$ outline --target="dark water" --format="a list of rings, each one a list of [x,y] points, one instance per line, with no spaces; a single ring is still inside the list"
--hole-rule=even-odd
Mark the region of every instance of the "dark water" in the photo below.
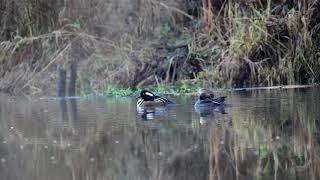
[[[320,115],[319,111],[320,101],[320,88],[310,88],[308,89],[243,91],[228,93],[228,106],[223,111],[217,110],[212,113],[199,115],[194,109],[193,105],[196,97],[170,97],[177,105],[166,108],[137,112],[134,99],[124,98],[71,99],[64,101],[41,99],[28,101],[23,99],[1,96],[0,101],[0,179],[11,180],[78,180],[115,179],[120,180],[133,179],[142,180],[165,179],[279,179],[320,179],[320,144],[319,130]]]

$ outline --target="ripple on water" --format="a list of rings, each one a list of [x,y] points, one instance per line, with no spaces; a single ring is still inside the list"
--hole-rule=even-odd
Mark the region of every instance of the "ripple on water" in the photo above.
[[[169,107],[139,112],[136,107],[134,98],[98,98],[94,100],[82,99],[67,99],[63,101],[55,99],[46,100],[42,99],[30,102],[19,99],[6,99],[1,96],[0,137],[0,160],[2,164],[0,171],[1,176],[9,180],[22,179],[46,179],[50,176],[59,179],[94,179],[98,177],[102,179],[122,179],[126,177],[133,179],[177,179],[185,177],[194,177],[194,179],[206,179],[210,176],[214,179],[262,179],[266,178],[283,179],[290,176],[293,180],[312,177],[319,177],[317,166],[320,162],[316,157],[319,153],[320,148],[317,134],[320,128],[317,122],[320,117],[318,112],[320,92],[318,88],[301,91],[294,90],[278,91],[264,91],[236,92],[228,93],[227,103],[231,105],[226,107],[224,113],[213,110],[208,113],[197,112],[194,108],[195,97],[181,97],[173,98],[176,105]],[[296,170],[300,167],[311,167],[292,172],[287,169]]]

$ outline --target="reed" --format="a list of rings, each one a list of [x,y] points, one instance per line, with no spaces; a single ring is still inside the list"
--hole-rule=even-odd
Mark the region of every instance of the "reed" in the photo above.
[[[61,1],[49,2],[42,0],[2,0],[0,4],[0,32],[1,36],[0,61],[0,90],[11,93],[42,94],[54,95],[55,84],[57,77],[55,69],[58,65],[66,67],[76,60],[79,66],[77,92],[101,92],[107,85],[111,85],[122,88],[133,88],[149,86],[170,85],[184,83],[199,86],[230,87],[284,85],[297,84],[310,84],[319,82],[320,73],[319,58],[319,2],[314,0],[304,1],[233,1],[210,0],[196,1],[192,0],[182,1],[165,0],[161,1],[149,0],[130,0]],[[172,47],[188,47],[184,56]],[[176,70],[178,66],[184,67],[180,70]]]

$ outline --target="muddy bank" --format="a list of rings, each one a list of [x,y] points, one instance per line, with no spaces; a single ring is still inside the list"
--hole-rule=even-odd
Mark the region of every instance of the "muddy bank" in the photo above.
[[[319,82],[320,74],[319,38],[320,30],[318,26],[320,22],[320,2],[311,0],[302,2],[288,1],[275,1],[263,3],[252,1],[200,1],[196,0],[180,1],[165,0],[158,2],[150,0],[140,0],[130,1],[126,0],[105,2],[100,0],[89,2],[48,3],[37,0],[39,3],[12,1],[4,1],[0,3],[0,9],[7,14],[0,17],[1,28],[0,47],[0,91],[15,94],[40,95],[55,95],[58,78],[58,66],[68,70],[73,62],[77,63],[77,73],[76,94],[101,92],[109,85],[122,88],[155,87],[164,86],[168,87],[177,86],[203,86],[212,88],[221,87],[243,87],[300,84],[310,84]],[[71,78],[70,74],[67,70],[66,75],[67,81]]]

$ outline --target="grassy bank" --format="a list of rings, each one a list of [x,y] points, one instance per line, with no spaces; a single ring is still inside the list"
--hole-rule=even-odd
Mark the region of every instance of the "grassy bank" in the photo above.
[[[301,84],[310,84],[319,82],[320,74],[320,25],[320,4],[317,0],[295,1],[273,1],[193,0],[182,1],[166,0],[157,1],[153,0],[127,0],[62,1],[48,2],[44,0],[5,0],[0,2],[0,42],[0,91],[16,94],[22,93],[33,95],[52,95],[56,94],[57,66],[63,67],[68,70],[71,63],[78,63],[77,84],[77,92],[82,94],[105,92],[112,94],[112,90],[107,91],[108,87],[137,89],[147,87],[208,87],[221,88]],[[129,93],[124,91],[124,95]]]
[[[189,93],[195,94],[197,93],[199,88],[194,86],[194,87],[187,86],[186,84],[181,84],[183,85],[178,85],[174,87],[170,88],[162,86],[161,87],[157,87],[149,88],[150,90],[156,94],[172,94],[176,95],[181,94],[191,94]],[[124,97],[133,96],[137,97],[140,96],[141,88],[132,89],[128,88],[118,88],[111,85],[108,85],[100,94],[104,96],[119,97]],[[85,96],[91,93],[84,93],[83,95]]]
[[[315,88],[320,86],[318,84],[314,84],[312,85],[297,85],[275,86],[260,87],[242,88],[219,88],[212,91],[216,92],[221,95],[226,95],[227,92],[246,91],[272,90],[279,90],[296,89],[300,89]],[[119,97],[136,97],[140,96],[141,88],[134,89],[126,88],[119,88],[108,85],[101,93],[97,94],[88,93],[86,94],[82,94],[82,95],[87,97],[96,96]],[[177,86],[173,88],[163,87],[158,87],[150,88],[148,89],[156,94],[164,95],[162,94],[173,95],[179,95],[196,96],[200,95],[198,93],[200,88],[195,86],[191,87],[192,86],[181,85],[183,86]]]

